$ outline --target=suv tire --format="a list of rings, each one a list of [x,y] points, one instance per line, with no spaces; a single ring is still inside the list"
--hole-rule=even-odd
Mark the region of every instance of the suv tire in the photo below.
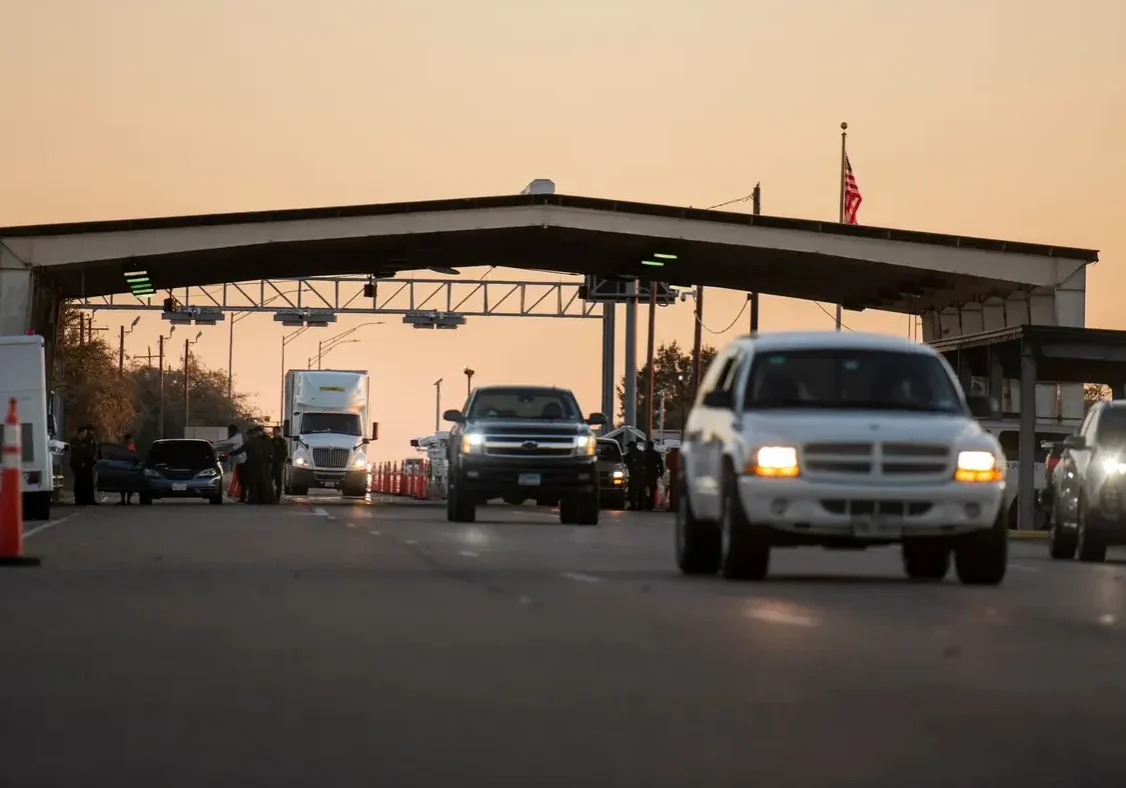
[[[595,526],[599,524],[600,510],[600,503],[597,490],[593,491],[595,492],[578,495],[575,500],[575,518],[574,522],[579,525],[590,526]]]
[[[954,548],[955,569],[959,579],[964,585],[1000,585],[1006,575],[1008,550],[1008,533],[1006,513],[1002,512],[989,529],[960,536]]]
[[[764,580],[769,570],[771,545],[769,529],[753,525],[742,508],[737,486],[738,478],[731,467],[726,469],[723,493],[721,520],[721,548],[720,571],[726,579]]]
[[[681,572],[686,575],[715,575],[720,566],[721,554],[721,533],[718,525],[697,519],[693,511],[684,476],[682,472],[677,477],[678,493],[678,504],[675,516],[675,543],[676,563]]]

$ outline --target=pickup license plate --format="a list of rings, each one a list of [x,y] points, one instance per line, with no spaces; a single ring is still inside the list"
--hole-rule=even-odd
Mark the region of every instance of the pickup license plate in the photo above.
[[[871,516],[869,517],[854,517],[851,524],[854,536],[860,538],[895,538],[900,536],[902,532],[901,523],[878,516]]]
[[[518,478],[518,484],[521,486],[539,486],[541,483],[541,476],[537,473],[527,473],[525,474],[520,474]]]
[[[172,490],[176,492],[182,492],[187,490],[187,484],[183,483],[173,483],[172,486]]]

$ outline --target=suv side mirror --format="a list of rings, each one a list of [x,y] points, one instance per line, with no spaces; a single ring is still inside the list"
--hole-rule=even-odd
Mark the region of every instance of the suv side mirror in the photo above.
[[[707,393],[703,400],[704,407],[723,409],[731,409],[733,399],[730,391],[723,390],[714,390]]]
[[[420,444],[418,439],[411,439],[410,441],[410,445],[415,448],[418,448]]]
[[[587,424],[591,426],[602,426],[607,424],[607,419],[605,415],[601,413],[591,413],[587,420]]]
[[[373,422],[371,430],[371,441],[378,441],[379,426],[378,422]]]
[[[1062,442],[1062,446],[1064,449],[1077,450],[1084,450],[1088,448],[1084,438],[1082,435],[1072,435],[1065,438]]]
[[[287,439],[292,437],[290,433],[290,419],[285,419],[283,423],[283,437],[287,438]]]
[[[976,419],[989,419],[997,417],[999,409],[992,398],[988,396],[980,394],[968,394],[966,400],[972,416]]]
[[[464,416],[460,411],[451,409],[444,412],[443,415],[443,419],[452,423],[459,424],[464,424],[466,420]]]

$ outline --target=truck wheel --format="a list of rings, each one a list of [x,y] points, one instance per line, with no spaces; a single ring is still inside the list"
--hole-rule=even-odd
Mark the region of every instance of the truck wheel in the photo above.
[[[46,521],[50,519],[51,501],[51,492],[39,492],[24,495],[24,515],[26,520],[41,520]]]
[[[675,526],[677,566],[684,575],[713,575],[719,570],[721,555],[721,534],[718,525],[698,520],[693,512],[683,476],[679,475],[677,483],[679,487]]]
[[[992,527],[986,530],[961,536],[954,549],[954,559],[956,572],[960,581],[966,585],[999,585],[1005,577],[1007,566],[1007,553],[1008,533],[1006,513],[1001,512]]]
[[[944,579],[949,570],[951,559],[951,551],[948,544],[931,539],[905,541],[902,546],[902,558],[905,571],[908,577],[913,580],[940,581]]]
[[[577,520],[577,500],[573,497],[565,497],[560,500],[559,505],[559,516],[561,524],[574,524]]]
[[[767,528],[756,526],[748,519],[740,501],[737,486],[737,478],[732,468],[728,468],[725,478],[721,520],[721,548],[720,571],[728,579],[762,580],[768,575],[771,549],[770,533]]]
[[[460,493],[455,485],[450,491],[447,501],[447,519],[452,522],[473,523],[476,518],[476,506],[473,500]]]
[[[591,493],[579,495],[576,500],[575,509],[575,523],[579,525],[594,526],[599,524],[600,508],[598,493],[595,491]]]
[[[309,487],[293,487],[291,494],[297,496],[304,496],[308,495]]]

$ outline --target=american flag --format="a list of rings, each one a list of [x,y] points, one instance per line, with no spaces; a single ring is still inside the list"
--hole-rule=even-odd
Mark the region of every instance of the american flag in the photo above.
[[[863,199],[849,160],[846,154],[845,161],[844,184],[844,202],[843,207],[844,223],[851,224],[858,224],[857,214]]]

